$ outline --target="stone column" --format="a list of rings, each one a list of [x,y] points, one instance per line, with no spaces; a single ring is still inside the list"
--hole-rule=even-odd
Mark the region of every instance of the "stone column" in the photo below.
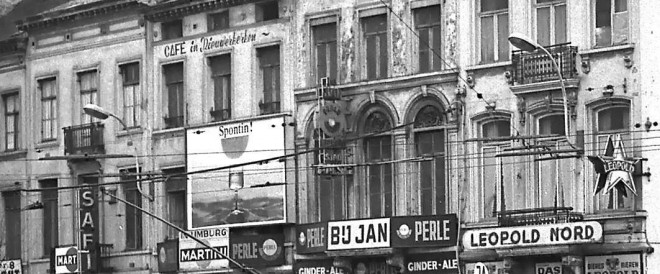
[[[414,199],[409,199],[413,184],[409,183],[410,167],[410,161],[402,161],[393,164],[393,170],[394,174],[393,177],[395,184],[395,203],[397,215],[409,215],[406,209],[410,206],[409,203]],[[398,160],[407,158],[408,151],[406,131],[402,129],[393,132],[393,142],[394,144],[393,159]]]

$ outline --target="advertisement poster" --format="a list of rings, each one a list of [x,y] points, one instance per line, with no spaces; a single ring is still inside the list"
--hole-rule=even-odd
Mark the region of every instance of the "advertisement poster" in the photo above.
[[[615,255],[595,256],[585,256],[585,274],[623,273],[630,274],[642,274],[642,263],[641,254],[613,254]]]
[[[441,274],[458,274],[459,263],[456,256],[456,252],[443,252],[441,253],[411,254],[406,256],[404,264],[407,273],[425,273],[432,274],[430,273]]]
[[[284,126],[284,117],[280,117],[247,121],[196,128],[188,128],[186,134],[186,143],[187,149],[186,158],[187,172],[194,172],[188,176],[188,210],[190,227],[194,229],[218,226],[239,226],[263,224],[281,223],[285,222],[285,162],[277,160],[267,161],[231,168],[223,168],[285,155]],[[210,171],[205,170],[220,168],[220,170]]]
[[[221,269],[229,267],[229,261],[219,254],[181,233],[179,234],[179,269],[191,271]],[[206,244],[218,250],[225,256],[229,255],[229,228],[215,228],[213,229],[204,229],[189,231],[190,234],[204,242]]]
[[[275,233],[251,235],[241,235],[232,232],[230,235],[230,241],[229,252],[231,258],[243,264],[250,266],[257,266],[261,267],[270,266],[277,266],[285,264],[284,255],[284,237],[283,233]]]
[[[391,217],[392,235],[392,247],[410,247],[433,246],[455,246],[457,242],[458,222],[455,214],[445,214],[447,215],[424,216]]]

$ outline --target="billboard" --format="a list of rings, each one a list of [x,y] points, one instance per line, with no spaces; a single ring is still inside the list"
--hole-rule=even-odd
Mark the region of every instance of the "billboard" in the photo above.
[[[284,116],[186,129],[186,160],[187,172],[193,172],[188,177],[188,213],[189,227],[193,229],[220,226],[238,226],[280,223],[285,222],[285,162],[280,160],[266,161],[261,160],[285,156]],[[206,171],[210,169],[220,169],[213,171]],[[233,166],[235,168],[223,168]]]

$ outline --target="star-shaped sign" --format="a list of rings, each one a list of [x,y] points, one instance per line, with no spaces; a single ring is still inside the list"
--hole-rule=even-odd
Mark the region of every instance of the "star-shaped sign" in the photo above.
[[[605,187],[605,194],[609,193],[615,187],[624,197],[628,197],[626,189],[629,189],[633,194],[637,195],[632,175],[635,170],[635,166],[639,162],[640,158],[628,158],[626,157],[621,136],[617,134],[615,142],[612,141],[612,136],[609,136],[603,156],[587,156],[594,165],[595,170],[598,174],[597,182],[594,189],[594,196]]]

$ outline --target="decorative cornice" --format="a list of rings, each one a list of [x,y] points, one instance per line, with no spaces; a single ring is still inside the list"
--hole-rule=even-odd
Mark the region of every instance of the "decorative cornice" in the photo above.
[[[191,14],[201,13],[206,11],[213,10],[257,2],[259,0],[204,0],[200,1],[190,0],[176,0],[167,2],[150,7],[149,11],[145,16],[146,19],[152,21],[165,21],[169,19],[178,18]]]
[[[129,35],[109,40],[95,41],[94,43],[90,43],[82,45],[78,45],[73,47],[68,48],[64,48],[59,45],[57,50],[49,51],[45,52],[35,53],[28,57],[30,61],[31,60],[36,60],[45,58],[58,56],[64,54],[72,52],[85,50],[89,49],[109,46],[138,40],[144,40],[144,33],[139,33],[135,34]]]

